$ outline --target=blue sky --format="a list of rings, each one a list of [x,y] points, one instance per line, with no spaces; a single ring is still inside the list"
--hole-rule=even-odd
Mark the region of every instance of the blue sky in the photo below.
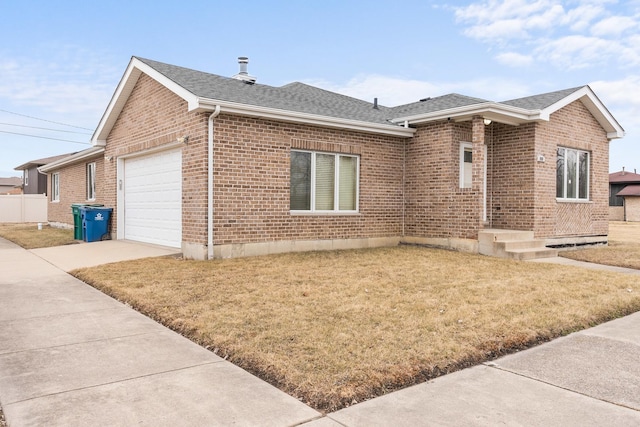
[[[231,77],[238,71],[237,56],[249,56],[249,71],[260,83],[276,86],[299,81],[366,100],[377,97],[381,105],[392,106],[453,92],[498,101],[589,84],[626,130],[626,138],[612,141],[610,148],[610,171],[640,169],[640,0],[621,2],[604,0],[540,1],[503,0],[446,2],[425,0],[363,1],[334,0],[222,2],[214,0],[164,1],[3,1],[0,11],[0,160],[0,177],[15,176],[14,167],[31,160],[85,149],[130,59],[134,55]]]

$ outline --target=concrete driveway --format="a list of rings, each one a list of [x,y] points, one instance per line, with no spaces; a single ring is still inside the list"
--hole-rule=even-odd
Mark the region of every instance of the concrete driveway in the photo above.
[[[180,249],[124,240],[108,240],[96,242],[75,244],[55,247],[34,249],[29,251],[66,272],[79,268],[90,267],[108,263],[137,259],[153,257],[180,255]]]

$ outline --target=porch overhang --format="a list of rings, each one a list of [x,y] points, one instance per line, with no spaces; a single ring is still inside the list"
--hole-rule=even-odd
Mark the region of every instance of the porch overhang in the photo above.
[[[401,124],[405,123],[409,125],[414,125],[418,124],[444,120],[452,120],[457,122],[470,121],[474,117],[479,116],[492,121],[515,126],[526,123],[536,121],[549,121],[549,115],[545,114],[543,110],[529,110],[521,108],[493,102],[486,102],[437,111],[429,113],[391,119],[391,122]]]

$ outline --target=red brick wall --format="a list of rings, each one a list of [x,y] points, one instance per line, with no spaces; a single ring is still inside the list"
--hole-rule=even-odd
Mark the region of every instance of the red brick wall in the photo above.
[[[58,170],[59,175],[60,193],[59,202],[55,202],[51,201],[51,192],[52,174],[48,174],[48,188],[47,193],[49,201],[48,210],[48,221],[73,226],[74,222],[73,216],[71,208],[71,204],[75,203],[106,204],[104,197],[104,157],[101,156],[91,160],[87,160]],[[87,200],[86,187],[86,164],[96,162],[96,200]]]
[[[296,240],[336,239],[397,236],[401,235],[402,209],[402,183],[403,141],[399,138],[387,137],[256,119],[222,114],[215,121],[214,180],[214,244],[220,244]],[[290,148],[354,154],[360,155],[360,193],[358,214],[291,214],[289,209],[290,159]]]
[[[482,189],[477,185],[476,180],[481,170],[474,166],[474,183],[472,188],[460,188],[459,180],[460,162],[460,142],[473,142],[472,123],[438,122],[420,126],[412,139],[407,141],[406,162],[406,178],[405,235],[413,237],[444,238],[459,238],[476,239],[481,215],[481,205]]]
[[[535,152],[535,124],[512,126],[493,122],[488,128],[486,136],[488,160],[487,187],[488,192],[487,201],[487,219],[489,228],[524,230],[533,230],[534,224],[534,169],[536,165]],[[554,169],[552,193],[555,202],[555,169]],[[541,193],[548,192],[549,188],[540,187],[535,189]],[[551,157],[546,157],[552,162]]]

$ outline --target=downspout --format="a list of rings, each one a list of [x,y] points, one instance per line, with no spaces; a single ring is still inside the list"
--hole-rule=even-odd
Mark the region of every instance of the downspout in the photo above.
[[[207,245],[207,259],[209,260],[213,259],[214,252],[213,247],[213,213],[214,209],[213,200],[213,155],[214,133],[213,135],[214,127],[214,119],[220,114],[220,105],[216,105],[214,110],[210,115],[208,119],[208,198],[207,215],[208,221],[207,226],[208,230]]]

